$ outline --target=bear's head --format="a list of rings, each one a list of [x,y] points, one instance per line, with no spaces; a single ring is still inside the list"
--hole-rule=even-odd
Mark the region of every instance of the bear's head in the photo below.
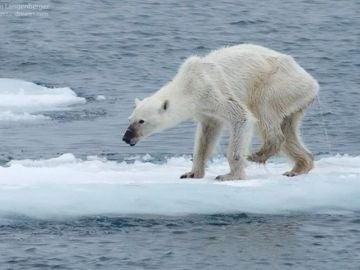
[[[148,97],[141,101],[139,99],[135,99],[135,108],[129,119],[130,124],[125,133],[123,137],[123,141],[132,146],[136,145],[140,140],[160,130],[167,128],[169,125],[169,117],[168,113],[169,109],[169,101],[160,99],[153,97]]]

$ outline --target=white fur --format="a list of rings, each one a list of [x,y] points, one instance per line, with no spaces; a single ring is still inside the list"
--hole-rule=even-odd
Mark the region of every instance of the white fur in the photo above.
[[[244,164],[251,141],[253,128],[255,121],[264,140],[264,145],[259,152],[248,157],[254,161],[263,163],[271,156],[282,150],[294,160],[295,166],[289,175],[294,175],[307,172],[312,168],[312,155],[303,145],[297,131],[301,119],[300,114],[316,97],[318,90],[318,84],[305,70],[298,65],[292,57],[263,47],[249,44],[223,48],[212,52],[204,57],[192,56],[183,63],[174,79],[151,96],[138,103],[136,108],[130,118],[131,123],[135,124],[140,119],[144,119],[146,124],[137,127],[141,138],[168,127],[173,126],[191,117],[199,122],[195,145],[193,169],[182,177],[203,177],[207,160],[211,154],[224,125],[230,129],[230,139],[228,157],[231,171],[227,174],[217,177],[221,180],[245,179]],[[168,102],[167,110],[162,109],[164,102]]]

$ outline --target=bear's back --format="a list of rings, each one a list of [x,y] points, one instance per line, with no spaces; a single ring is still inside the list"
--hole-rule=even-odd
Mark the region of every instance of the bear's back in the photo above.
[[[222,48],[211,52],[203,58],[206,61],[217,63],[220,63],[227,60],[231,59],[233,60],[239,58],[244,60],[247,59],[252,59],[253,62],[257,59],[265,59],[269,57],[274,57],[287,56],[275,51],[258,45],[248,44],[241,44],[236,46],[226,47]]]

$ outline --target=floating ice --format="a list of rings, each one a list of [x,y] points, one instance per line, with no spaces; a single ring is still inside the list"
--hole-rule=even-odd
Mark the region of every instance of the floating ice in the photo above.
[[[44,120],[48,120],[51,118],[40,114],[31,114],[27,112],[19,113],[15,113],[11,111],[0,111],[0,121],[12,122],[13,121],[27,121]]]
[[[78,97],[74,91],[67,87],[63,88],[49,88],[42,86],[33,83],[15,79],[10,79],[0,78],[0,121],[17,121],[38,120],[49,119],[41,114],[35,114],[44,111],[49,111],[63,109],[69,106],[77,104],[82,104],[86,102],[85,98]]]
[[[103,95],[97,95],[96,98],[96,100],[101,101],[106,100],[106,97]]]
[[[318,160],[315,168],[310,174],[289,179],[281,174],[291,166],[284,163],[270,163],[265,167],[252,164],[247,167],[248,180],[242,181],[220,182],[213,180],[216,175],[228,171],[228,166],[225,159],[217,159],[210,164],[206,178],[199,180],[180,180],[179,175],[190,169],[191,163],[190,158],[169,158],[165,164],[157,164],[145,161],[136,161],[132,164],[114,162],[91,156],[86,160],[77,159],[71,154],[65,154],[59,157],[45,160],[24,160],[12,161],[0,169],[0,215],[21,214],[37,217],[50,217],[110,214],[120,215],[141,214],[179,215],[188,214],[235,213],[241,212],[271,214],[285,214],[293,212],[340,213],[350,213],[360,210],[360,157],[340,156],[329,157]]]

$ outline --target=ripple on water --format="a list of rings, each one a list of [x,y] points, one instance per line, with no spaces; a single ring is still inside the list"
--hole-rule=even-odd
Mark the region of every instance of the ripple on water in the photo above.
[[[352,269],[353,254],[345,251],[350,250],[356,253],[359,249],[359,242],[352,231],[359,219],[344,215],[288,215],[284,216],[239,214],[229,215],[222,214],[212,215],[195,215],[178,217],[150,216],[121,217],[115,216],[92,216],[60,220],[40,220],[17,216],[13,224],[5,224],[1,225],[0,246],[0,263],[31,269],[35,267],[34,258],[38,258],[35,266],[52,267],[58,266],[71,268],[80,263],[82,267],[93,265],[100,267],[128,267],[133,270],[137,267],[150,268],[161,265],[161,269],[181,269],[172,264],[177,262],[184,266],[192,268],[200,258],[207,258],[205,263],[197,266],[205,269],[215,265],[223,265],[225,269],[232,269],[235,265],[245,267],[253,265],[273,266],[272,254],[282,254],[279,263],[290,268],[290,264],[308,268],[308,262],[312,260],[313,266],[342,266],[341,262],[345,262],[346,269]],[[243,260],[235,259],[240,253]],[[20,226],[15,224],[21,222]],[[340,224],[342,229],[338,230]]]

